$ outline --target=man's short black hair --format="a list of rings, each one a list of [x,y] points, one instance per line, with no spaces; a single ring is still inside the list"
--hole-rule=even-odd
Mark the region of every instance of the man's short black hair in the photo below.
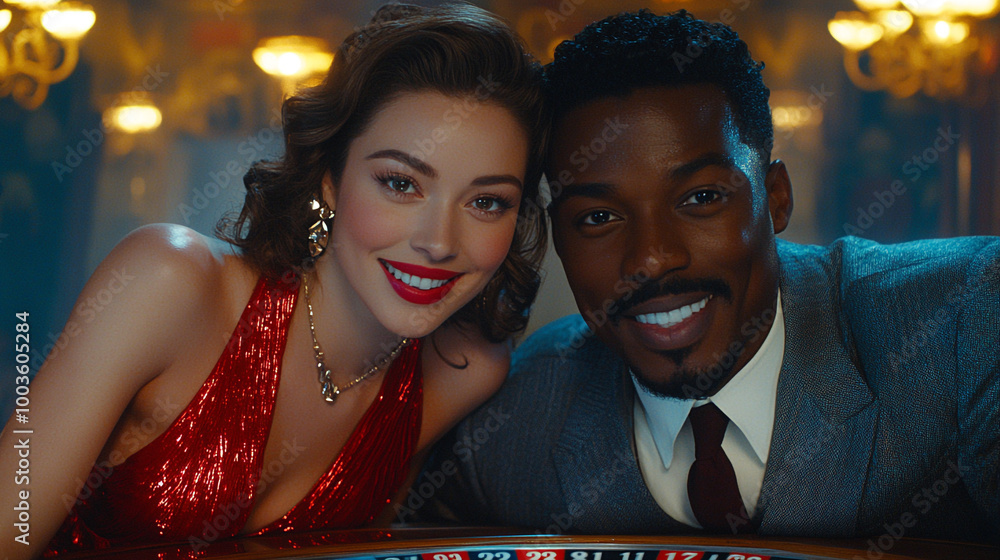
[[[546,92],[556,123],[572,109],[590,101],[611,96],[624,96],[639,88],[693,84],[715,84],[723,90],[732,108],[741,140],[760,154],[765,165],[769,162],[773,136],[773,127],[768,103],[769,91],[760,77],[764,64],[752,59],[747,46],[732,29],[721,23],[711,23],[695,18],[684,9],[661,17],[645,9],[635,13],[624,13],[590,24],[572,40],[563,41],[556,49],[554,59],[545,69]]]

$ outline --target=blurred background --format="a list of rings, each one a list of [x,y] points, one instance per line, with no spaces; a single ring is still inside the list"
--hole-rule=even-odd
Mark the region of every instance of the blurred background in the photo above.
[[[330,54],[347,34],[365,25],[382,1],[284,0],[88,0],[88,4],[47,0],[0,2],[0,364],[0,411],[5,420],[14,406],[15,313],[29,312],[31,373],[68,338],[61,330],[87,277],[117,242],[132,229],[152,222],[174,222],[210,235],[219,217],[242,206],[244,173],[252,161],[280,155],[280,101],[285,93],[330,63]],[[593,21],[623,10],[647,8],[659,13],[685,8],[701,18],[731,24],[750,46],[753,57],[764,61],[775,124],[774,156],[787,162],[795,192],[795,213],[784,239],[821,245],[848,234],[884,242],[1000,232],[1000,78],[997,71],[1000,48],[996,0],[831,1],[749,0],[483,0],[474,2],[507,18],[543,62],[550,61],[553,47]],[[552,253],[529,330],[576,310],[557,260]]]

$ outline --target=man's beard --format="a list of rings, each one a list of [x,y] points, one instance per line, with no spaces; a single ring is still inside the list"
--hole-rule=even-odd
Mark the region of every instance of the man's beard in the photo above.
[[[684,362],[691,350],[687,348],[678,350],[659,353],[676,364],[676,371],[667,379],[653,378],[634,365],[629,364],[631,374],[642,388],[654,396],[661,398],[670,398],[683,400],[694,399],[703,399],[715,394],[728,379],[735,365],[735,360],[731,360],[728,367],[724,366],[722,362],[718,362],[706,368],[685,367]]]
[[[657,352],[675,363],[677,370],[668,380],[658,380],[646,375],[638,368],[625,359],[639,384],[654,396],[665,398],[687,399],[708,397],[716,392],[728,378],[734,366],[731,362],[727,368],[721,363],[716,363],[703,370],[683,366],[684,362],[690,353],[691,347],[674,350]],[[627,293],[613,303],[607,317],[611,324],[617,326],[634,309],[643,303],[657,297],[689,293],[703,292],[732,302],[732,289],[722,278],[701,278],[697,279],[671,278],[660,282],[650,281],[641,282],[638,278],[629,278],[628,282],[641,286],[633,292]]]

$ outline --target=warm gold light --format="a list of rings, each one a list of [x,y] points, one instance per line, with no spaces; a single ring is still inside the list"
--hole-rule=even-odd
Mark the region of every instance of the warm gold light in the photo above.
[[[956,45],[962,42],[968,37],[970,30],[968,24],[961,22],[953,22],[945,20],[929,20],[922,22],[921,29],[928,40],[936,44],[945,46]]]
[[[913,20],[913,16],[907,10],[882,10],[875,13],[875,18],[883,27],[885,36],[892,38],[896,37],[907,31],[912,26]]]
[[[866,11],[885,10],[895,8],[898,4],[900,0],[855,0],[855,4],[860,8]]]
[[[998,7],[1000,7],[1000,1],[996,0],[948,0],[947,10],[957,15],[968,15],[980,18],[986,18],[991,17],[996,14]]]
[[[857,12],[838,12],[835,19],[828,21],[828,28],[832,36],[847,49],[858,51],[863,50],[872,45],[883,36],[883,28],[877,23],[870,22],[863,14]]]
[[[7,28],[10,23],[12,19],[12,12],[9,10],[3,9],[5,10],[0,10],[0,32]]]
[[[302,55],[298,53],[284,52],[277,56],[275,63],[278,74],[285,76],[295,76],[302,73],[305,66]]]
[[[949,0],[902,0],[903,5],[911,12],[918,17],[937,17],[943,15],[946,11],[947,4],[949,4]]]
[[[801,128],[808,126],[815,126],[822,122],[822,112],[819,110],[814,110],[805,105],[798,105],[794,106],[781,106],[775,107],[772,111],[772,117],[773,125],[776,129],[787,130]]]
[[[96,15],[91,7],[75,2],[67,2],[45,12],[42,16],[42,26],[56,38],[66,40],[78,40],[84,36],[96,22]]]
[[[791,130],[818,126],[823,120],[822,104],[817,101],[814,95],[807,92],[796,90],[772,90],[770,97],[770,102],[772,109],[772,122],[776,130]]]
[[[61,0],[6,0],[6,4],[15,5],[27,10],[42,9],[46,9],[58,4]]]
[[[131,134],[152,131],[159,127],[162,122],[162,114],[156,106],[150,103],[141,104],[116,106],[107,110],[104,115],[106,126]]]
[[[330,52],[326,42],[318,38],[298,36],[287,36],[263,39],[253,51],[253,59],[260,68],[269,74],[285,78],[300,79],[328,70],[333,60],[334,55]]]

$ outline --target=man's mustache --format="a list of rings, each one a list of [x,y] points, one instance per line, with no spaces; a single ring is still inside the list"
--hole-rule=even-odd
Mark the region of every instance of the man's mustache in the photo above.
[[[730,302],[732,298],[732,291],[728,284],[720,278],[704,278],[698,279],[676,278],[669,278],[661,281],[647,280],[641,283],[633,279],[632,284],[640,284],[636,290],[626,294],[615,302],[614,311],[608,315],[610,320],[616,323],[633,308],[652,299],[662,296],[675,295],[696,292],[704,292],[724,298]]]

